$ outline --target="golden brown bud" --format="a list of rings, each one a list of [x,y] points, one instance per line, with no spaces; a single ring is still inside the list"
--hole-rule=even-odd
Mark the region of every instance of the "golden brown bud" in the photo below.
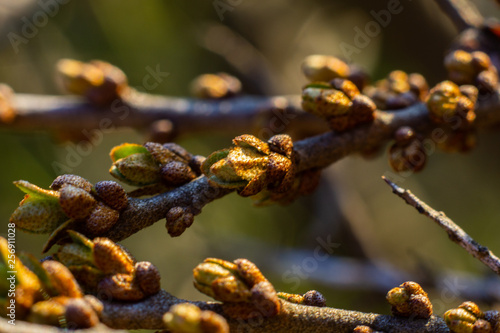
[[[42,266],[46,272],[51,282],[52,287],[56,289],[59,295],[74,298],[79,298],[84,297],[80,287],[76,281],[73,275],[68,268],[58,261],[50,260],[42,262]]]
[[[125,250],[124,250],[117,244],[107,238],[98,237],[93,240],[94,244],[93,253],[95,266],[105,274],[114,274],[118,273],[131,274],[134,272],[134,261]]]
[[[391,289],[386,296],[387,301],[392,305],[392,313],[397,316],[422,318],[425,319],[429,318],[433,314],[432,305],[425,291],[417,283],[409,281],[402,284],[398,287]]]
[[[212,99],[217,99],[230,97],[238,94],[241,90],[241,82],[235,77],[222,72],[217,74],[204,74],[199,76],[192,81],[190,90],[192,95],[197,98]]]
[[[305,58],[301,66],[303,74],[305,75],[308,80],[312,82],[316,81],[320,81],[327,82],[335,78],[346,78],[350,74],[350,70],[348,65],[344,62],[337,58],[331,56],[321,55],[312,55]]]

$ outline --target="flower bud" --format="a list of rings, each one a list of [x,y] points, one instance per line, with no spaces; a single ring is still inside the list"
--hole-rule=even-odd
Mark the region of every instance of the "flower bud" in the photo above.
[[[429,110],[429,115],[432,120],[437,123],[447,123],[451,122],[456,118],[461,120],[460,127],[465,128],[475,120],[474,105],[474,101],[463,95],[458,86],[450,81],[443,81],[431,89],[426,101],[427,106]],[[469,96],[474,97],[473,88],[469,86],[464,90]]]
[[[202,166],[202,170],[209,180],[224,188],[234,188],[238,189],[238,193],[243,196],[249,196],[254,195],[267,187],[269,189],[273,188],[280,192],[282,190],[282,186],[286,188],[293,179],[292,161],[287,157],[271,151],[270,145],[250,135],[243,135],[233,139],[234,146],[228,149],[221,150],[213,153],[205,160]],[[274,150],[279,150],[278,146],[274,146]],[[286,153],[291,156],[291,152]]]
[[[201,311],[196,305],[188,303],[181,303],[172,306],[167,313],[164,314],[163,321],[168,329],[173,333],[229,333],[229,327],[226,320],[221,316],[211,311]]]
[[[84,228],[86,233],[92,235],[99,235],[103,234],[109,230],[115,225],[119,218],[119,212],[111,208],[102,202],[98,202],[90,214],[85,220]]]
[[[99,106],[105,106],[110,104],[114,100],[119,99],[128,91],[128,83],[125,74],[118,68],[106,62],[97,60],[86,63],[69,59],[62,59],[56,64],[57,72],[61,87],[68,92],[84,96],[93,104]]]
[[[93,250],[94,262],[95,266],[105,274],[114,274],[118,273],[131,274],[134,272],[134,261],[128,253],[117,244],[107,238],[99,237],[93,240],[94,245]]]
[[[306,78],[312,82],[316,81],[320,81],[327,82],[335,78],[346,78],[350,74],[350,70],[348,65],[344,62],[339,59],[332,56],[320,55],[312,55],[305,58],[301,66],[302,67],[302,71]]]
[[[49,233],[56,229],[56,228],[69,218],[64,212],[59,203],[59,193],[55,191],[45,190],[34,185],[26,181],[21,181],[13,182],[19,189],[26,193],[24,199],[20,202],[19,206],[13,213],[10,218],[10,222],[15,224],[17,228],[34,233]]]
[[[173,237],[177,237],[181,235],[187,228],[191,226],[194,221],[194,215],[189,209],[182,207],[174,207],[169,210],[166,216],[166,227],[170,236]]]
[[[84,178],[77,175],[68,174],[64,174],[59,176],[54,180],[50,186],[50,188],[56,191],[60,190],[64,185],[72,185],[78,188],[85,190],[85,191],[90,193],[92,188],[92,184],[87,180]]]
[[[147,297],[148,296],[155,294],[159,292],[161,288],[160,281],[161,277],[159,272],[157,268],[150,262],[143,261],[135,263],[135,279],[138,285]]]
[[[141,300],[145,298],[145,294],[140,288],[134,280],[134,276],[129,274],[118,273],[104,278],[99,282],[98,287],[98,292],[109,294],[111,298],[123,301],[137,301]]]
[[[238,94],[241,90],[241,82],[235,77],[222,72],[217,74],[203,74],[194,79],[190,86],[191,93],[195,98],[210,99],[218,99],[230,97]]]
[[[425,319],[429,318],[433,314],[432,305],[425,291],[421,288],[419,284],[410,281],[402,284],[398,287],[391,289],[386,296],[387,301],[392,305],[392,313],[397,316],[422,318]]]
[[[106,205],[115,210],[120,211],[124,209],[128,204],[128,200],[126,192],[122,186],[117,183],[113,181],[100,181],[94,185],[94,190],[97,195]]]
[[[59,203],[61,207],[67,216],[74,219],[84,219],[89,216],[97,202],[90,193],[80,188],[76,187],[72,185],[66,185],[59,189],[60,196],[59,199]]]
[[[42,263],[42,267],[47,273],[52,285],[57,291],[58,295],[63,296],[74,298],[78,298],[83,297],[82,291],[69,269],[61,263],[57,261],[51,260],[47,260]]]

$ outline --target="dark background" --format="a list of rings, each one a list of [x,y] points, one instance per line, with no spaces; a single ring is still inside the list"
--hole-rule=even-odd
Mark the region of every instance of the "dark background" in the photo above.
[[[369,12],[386,9],[390,1],[308,1],[278,0],[270,2],[243,0],[220,19],[212,1],[67,1],[59,6],[26,42],[12,46],[13,33],[22,37],[27,21],[43,17],[40,1],[0,1],[0,79],[19,93],[60,94],[53,78],[54,64],[63,57],[82,60],[103,59],[123,69],[131,85],[143,91],[142,81],[150,68],[158,68],[171,74],[150,93],[178,96],[188,96],[189,81],[201,73],[225,71],[241,78],[246,94],[298,94],[305,81],[300,72],[300,63],[305,56],[316,53],[342,56],[341,43],[354,45],[355,27],[362,29],[373,19]],[[302,293],[316,287],[327,296],[328,306],[389,313],[382,294],[370,292],[370,285],[350,287],[332,280],[349,273],[354,280],[360,275],[317,261],[298,284],[292,284],[283,273],[308,262],[319,244],[316,237],[329,238],[339,244],[334,256],[373,260],[384,271],[401,270],[423,283],[440,278],[443,272],[463,271],[475,278],[484,278],[490,272],[464,251],[448,240],[444,232],[393,195],[380,177],[390,171],[385,154],[369,161],[351,156],[324,171],[322,184],[315,194],[286,207],[253,208],[250,200],[231,195],[207,206],[184,235],[174,239],[169,237],[162,221],[123,242],[139,260],[149,260],[161,269],[163,288],[181,298],[207,299],[192,287],[191,269],[205,258],[215,256],[231,260],[244,256],[259,265],[278,290]],[[443,210],[479,242],[500,254],[498,238],[500,227],[498,133],[480,133],[478,148],[466,155],[433,153],[423,173],[405,178],[401,185],[410,189],[438,210]],[[352,58],[378,80],[394,69],[423,73],[432,85],[446,77],[441,59],[457,32],[433,1],[402,1],[402,12],[392,16],[389,24]],[[65,162],[68,142],[59,142],[52,133],[17,132],[4,127],[0,131],[0,216],[5,234],[9,217],[23,196],[11,183],[21,178],[46,188],[57,175],[51,166],[54,161]],[[144,143],[144,132],[121,128],[108,134],[73,171],[93,182],[110,179],[108,150],[123,142]],[[205,155],[230,144],[231,137],[221,132],[192,137],[180,137],[178,142],[192,152]],[[38,255],[47,236],[17,233],[17,247]],[[460,304],[460,296],[445,300],[438,286],[430,296],[448,308]],[[484,15],[500,16],[494,1],[476,1]]]

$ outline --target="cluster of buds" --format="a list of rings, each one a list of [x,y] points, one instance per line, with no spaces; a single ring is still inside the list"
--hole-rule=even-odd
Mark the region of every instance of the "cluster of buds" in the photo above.
[[[277,193],[283,193],[289,190],[293,186],[295,175],[295,165],[292,139],[287,135],[274,135],[266,143],[251,135],[242,135],[233,139],[233,147],[215,152],[208,156],[202,165],[202,170],[209,180],[221,187],[236,189],[241,196],[252,196],[265,189]]]
[[[72,329],[93,327],[99,323],[99,316],[103,307],[99,300],[90,295],[84,295],[80,287],[71,272],[62,264],[56,261],[48,260],[40,263],[33,256],[26,254],[22,256],[22,260],[18,257],[10,254],[8,243],[5,238],[0,238],[0,274],[5,277],[0,286],[0,302],[1,316],[18,319],[40,324],[59,326]]]
[[[293,294],[282,292],[277,293],[278,297],[284,300],[292,303],[304,305],[308,306],[325,307],[326,305],[326,300],[323,295],[319,292],[315,290],[311,290],[303,294]]]
[[[432,121],[439,124],[447,124],[456,129],[461,129],[468,128],[472,124],[476,117],[474,110],[478,95],[478,91],[474,86],[468,85],[458,86],[454,83],[450,81],[443,81],[431,89],[427,98],[426,103],[429,110],[429,115]]]
[[[207,310],[203,311],[195,305],[190,303],[180,303],[171,307],[168,312],[164,314],[163,321],[169,332],[176,333],[229,333],[229,326],[225,318],[212,311]]]
[[[116,224],[122,210],[128,206],[128,199],[125,191],[118,183],[111,181],[102,181],[93,185],[85,179],[79,176],[66,174],[56,178],[50,186],[52,190],[46,190],[38,187],[26,181],[17,181],[13,183],[26,194],[24,198],[11,216],[10,222],[15,224],[18,229],[33,233],[53,233],[52,238],[59,232],[68,228],[77,229],[88,235],[99,235],[104,233]]]
[[[470,84],[477,86],[481,93],[490,93],[496,90],[498,86],[498,72],[496,68],[492,63],[490,58],[486,53],[479,51],[469,52],[462,50],[456,50],[446,55],[444,62],[445,66],[448,71],[449,79],[459,85]]]
[[[328,82],[336,78],[347,79],[353,82],[360,91],[368,84],[368,75],[358,67],[349,65],[343,61],[335,57],[326,55],[312,55],[305,58],[301,66],[302,71],[306,78],[311,82]]]
[[[74,231],[68,231],[72,242],[63,244],[53,256],[57,260],[66,265],[87,292],[97,292],[113,299],[124,301],[138,301],[155,294],[160,290],[160,275],[158,269],[149,262],[137,262],[124,248],[107,238],[99,237],[91,240]]]
[[[422,289],[420,285],[414,282],[409,281],[402,284],[398,287],[392,289],[387,293],[386,298],[389,303],[392,307],[392,311],[393,315],[397,316],[417,318],[427,319],[432,315],[433,311],[431,303],[426,292]]]
[[[245,259],[238,259],[233,262],[224,261],[220,259],[208,258],[193,270],[194,280],[194,286],[201,292],[219,301],[223,302],[223,309],[226,315],[232,318],[247,319],[258,317],[271,317],[277,315],[281,308],[281,304],[273,285],[265,278],[257,267],[251,262]]]
[[[425,99],[428,91],[428,85],[424,77],[417,73],[408,74],[400,70],[396,70],[389,73],[388,77],[376,82],[374,86],[367,87],[363,92],[371,98],[379,109],[388,110],[394,110],[404,108],[416,103]]]
[[[241,89],[241,82],[237,78],[226,73],[218,73],[216,74],[204,74],[197,77],[193,80],[190,87],[191,93],[195,98],[210,99],[221,99],[234,96],[240,93]]]
[[[377,331],[372,328],[368,326],[362,325],[358,325],[360,326],[355,327],[353,331],[353,333],[384,333],[381,331]]]
[[[456,333],[491,333],[500,332],[500,316],[498,311],[488,311],[484,314],[474,302],[464,302],[457,308],[446,311],[443,316],[445,321],[451,332]]]
[[[395,142],[391,146],[388,153],[389,159],[389,163],[393,170],[397,172],[405,172],[409,171],[413,172],[417,172],[423,169],[426,163],[427,157],[423,144],[421,140],[412,128],[405,126],[397,129],[394,135]]]
[[[192,155],[179,145],[172,143],[162,144],[149,142],[142,145],[125,143],[112,149],[110,156],[113,162],[110,172],[112,176],[128,184],[136,186],[149,186],[159,191],[163,191],[177,187],[186,183],[192,180],[201,174],[200,168],[203,158],[199,156]]]
[[[16,113],[13,104],[14,92],[11,87],[5,84],[0,84],[0,123],[11,123],[14,119],[16,117]]]
[[[304,87],[302,93],[302,106],[304,110],[327,120],[330,128],[336,131],[346,131],[360,124],[373,121],[376,106],[370,98],[365,95],[361,94],[359,90],[354,83],[348,80],[336,78],[332,80],[328,83],[324,82],[318,82],[309,84]]]
[[[57,63],[56,68],[57,78],[63,90],[70,93],[83,96],[91,103],[97,106],[108,106],[115,100],[122,99],[129,89],[127,78],[123,71],[107,62],[96,60],[91,61],[87,63],[70,59],[62,59]]]

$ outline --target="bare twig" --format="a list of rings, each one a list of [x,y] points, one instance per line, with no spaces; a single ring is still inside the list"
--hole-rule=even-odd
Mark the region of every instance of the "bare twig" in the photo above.
[[[443,12],[449,17],[459,32],[472,27],[479,27],[484,20],[475,5],[474,5],[468,0],[435,0],[440,7]]]
[[[406,201],[406,203],[416,208],[418,212],[432,219],[448,233],[450,239],[462,247],[474,257],[490,268],[496,273],[500,275],[500,259],[496,256],[486,247],[478,243],[473,239],[461,228],[457,225],[442,212],[436,211],[414,195],[408,190],[403,189],[388,179],[384,177],[383,178],[392,188],[394,193]]]

